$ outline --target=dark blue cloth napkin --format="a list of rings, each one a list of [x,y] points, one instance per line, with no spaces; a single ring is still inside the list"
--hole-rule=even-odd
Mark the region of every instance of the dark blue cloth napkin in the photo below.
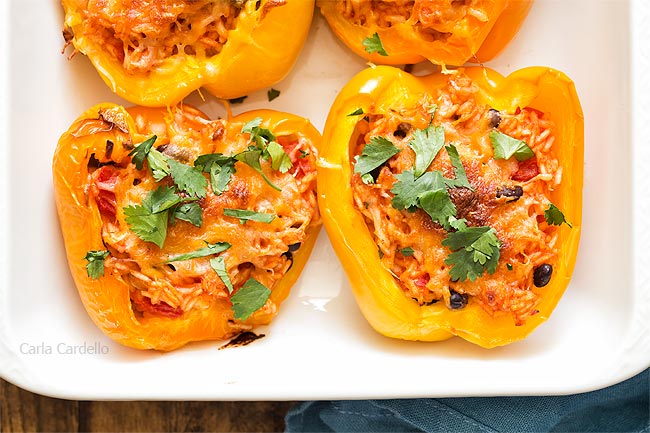
[[[627,432],[650,433],[650,369],[626,381],[601,390],[569,396],[416,399],[304,402],[290,410],[286,418],[287,432],[516,432]]]

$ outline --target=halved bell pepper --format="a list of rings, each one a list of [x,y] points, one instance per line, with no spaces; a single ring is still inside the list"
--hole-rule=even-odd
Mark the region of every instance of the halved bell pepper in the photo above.
[[[83,304],[91,318],[106,335],[122,344],[141,349],[171,350],[193,341],[225,339],[271,321],[299,276],[311,252],[320,227],[320,219],[316,205],[315,173],[320,134],[307,120],[290,114],[267,110],[250,111],[225,121],[211,121],[199,111],[186,105],[172,108],[123,107],[112,104],[100,104],[83,113],[60,139],[53,158],[54,193],[69,266]],[[293,162],[291,169],[283,173],[272,168],[271,163],[260,159],[257,171],[240,161],[232,161],[235,170],[228,186],[221,194],[214,193],[208,181],[203,197],[178,190],[170,198],[181,200],[202,213],[202,225],[178,212],[175,219],[164,220],[165,241],[157,244],[137,237],[127,212],[154,191],[170,193],[175,186],[168,174],[154,180],[150,159],[141,160],[137,168],[134,147],[156,136],[154,147],[160,160],[169,161],[183,173],[190,171],[197,155],[221,153],[226,156],[246,148],[248,137],[241,128],[250,121],[272,132]],[[237,318],[231,299],[241,288],[236,275],[249,273],[262,282],[268,277],[270,294],[263,306],[243,318]],[[225,281],[208,264],[220,251],[199,258],[175,261],[179,255],[198,251],[217,241],[231,243],[222,255],[234,289],[226,290]],[[224,208],[243,208],[261,206],[258,210],[279,215],[270,223],[226,217]],[[152,287],[163,287],[162,296],[171,290],[173,296],[182,296],[179,305],[170,305],[143,292],[153,292]],[[289,206],[311,209],[301,216],[302,226],[286,228],[286,215],[295,215]],[[104,253],[105,264],[91,276],[90,251]],[[278,251],[285,240],[276,237],[288,231],[293,243],[286,251]],[[268,260],[271,271],[256,267],[257,260]],[[183,305],[183,295],[194,297]],[[267,177],[281,192],[266,182]],[[206,173],[201,173],[206,180],[213,179]],[[252,247],[252,241],[259,241],[260,245]],[[242,257],[248,258],[238,266]]]
[[[182,25],[188,28],[182,31],[185,35],[198,30],[200,23],[187,22],[188,18],[180,15],[172,22],[168,22],[180,5],[151,5],[146,17],[139,11],[129,11],[125,2],[115,0],[107,4],[89,5],[87,0],[61,0],[66,14],[64,36],[78,51],[87,56],[111,90],[132,103],[144,106],[172,106],[202,86],[217,97],[223,99],[233,99],[272,85],[283,79],[291,70],[307,37],[313,14],[314,0],[276,0],[216,2],[217,4],[230,5],[238,11],[231,28],[218,29],[224,24],[212,23],[206,31],[205,46],[224,44],[218,53],[207,53],[177,41],[170,46],[166,46],[168,30]],[[120,57],[144,44],[150,44],[152,53],[161,46],[170,53],[165,59],[148,69],[127,70]],[[107,42],[116,32],[137,35],[138,39],[129,47],[116,38],[114,44]],[[88,19],[88,10],[91,6],[111,18]],[[223,31],[227,33],[227,41],[221,40]],[[203,1],[205,8],[215,2]],[[150,52],[145,51],[141,57],[146,59]],[[189,1],[191,7],[197,7],[197,3]],[[133,18],[134,13],[138,16],[138,22]]]
[[[418,63],[428,59],[431,63],[460,66],[467,62],[486,62],[498,55],[518,32],[532,5],[532,0],[480,0],[469,2],[442,2],[427,0],[418,0],[414,4],[407,2],[373,2],[367,1],[355,2],[318,0],[317,4],[334,32],[345,44],[357,54],[376,64],[394,65]],[[376,32],[387,55],[382,55],[364,46],[364,40],[372,37]],[[404,20],[379,23],[383,15],[400,15]],[[390,13],[381,9],[392,7],[396,10]],[[362,21],[357,14],[365,14]]]
[[[583,169],[583,115],[573,82],[558,70],[542,67],[524,68],[504,77],[495,71],[479,67],[459,69],[479,87],[475,95],[478,104],[490,107],[508,116],[526,108],[533,110],[552,122],[553,144],[562,172],[562,183],[550,192],[550,201],[563,211],[572,228],[563,223],[559,228],[557,242],[559,253],[550,283],[542,288],[532,287],[533,276],[529,276],[531,288],[542,295],[534,313],[523,324],[516,323],[509,314],[492,314],[470,298],[465,308],[451,309],[448,302],[420,304],[407,295],[394,276],[382,263],[371,223],[366,220],[355,203],[351,183],[355,170],[354,152],[361,138],[358,126],[364,116],[389,116],[393,113],[413,113],[425,94],[431,95],[448,84],[449,75],[439,74],[417,77],[390,66],[378,66],[361,71],[342,90],[331,108],[324,130],[318,177],[319,206],[328,235],[346,273],[360,310],[374,329],[385,336],[408,340],[437,341],[456,336],[486,348],[504,345],[522,339],[548,318],[568,285],[575,264],[581,226]],[[423,118],[418,122],[426,126],[431,121],[427,109],[419,109]],[[502,274],[507,274],[506,263],[501,263]],[[475,283],[491,278],[487,273]]]

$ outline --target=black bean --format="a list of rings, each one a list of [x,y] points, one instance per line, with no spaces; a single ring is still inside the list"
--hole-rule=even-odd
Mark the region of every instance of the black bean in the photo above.
[[[507,202],[517,201],[523,194],[523,190],[521,186],[517,185],[518,186],[510,187],[504,186],[497,188],[496,194],[496,198],[505,197],[511,198]]]
[[[499,111],[495,109],[490,109],[488,113],[488,117],[490,122],[489,125],[492,128],[497,128],[500,124],[502,119]]]
[[[468,295],[466,294],[461,294],[453,290],[450,290],[450,308],[453,309],[461,309],[465,307],[467,305],[468,301]]]
[[[546,286],[549,282],[551,278],[553,270],[552,266],[549,264],[542,264],[534,270],[533,277],[533,282],[536,287],[542,287]]]
[[[399,124],[397,128],[393,133],[394,136],[400,138],[405,138],[406,136],[410,131],[412,127],[411,124],[403,122]]]
[[[106,158],[110,159],[111,157],[114,146],[114,144],[111,140],[107,140],[106,143],[106,150],[105,154]]]
[[[301,246],[301,243],[295,243],[288,246],[288,251],[294,253],[292,252],[296,252]]]
[[[294,261],[293,254],[291,251],[292,250],[290,250],[283,253],[282,256],[286,257],[287,260],[291,262],[287,270],[287,271],[291,269],[293,266]]]

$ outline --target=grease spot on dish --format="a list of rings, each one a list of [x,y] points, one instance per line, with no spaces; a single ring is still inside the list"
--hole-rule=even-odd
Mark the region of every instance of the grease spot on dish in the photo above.
[[[265,334],[256,334],[252,332],[247,331],[240,334],[231,340],[226,344],[218,348],[220,350],[233,347],[240,347],[248,345],[257,340],[265,337]]]

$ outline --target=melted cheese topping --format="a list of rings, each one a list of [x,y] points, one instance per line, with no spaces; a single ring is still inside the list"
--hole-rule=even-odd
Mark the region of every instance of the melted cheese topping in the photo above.
[[[167,59],[182,61],[188,56],[203,58],[209,58],[219,53],[228,39],[228,32],[236,27],[236,19],[245,1],[218,0],[75,0],[75,7],[81,15],[82,23],[82,34],[75,34],[75,38],[82,37],[95,40],[98,46],[102,46],[109,54],[122,64],[126,71],[134,73],[147,72],[159,66]]]
[[[463,34],[468,22],[487,22],[489,18],[489,13],[494,3],[492,0],[346,0],[337,2],[338,12],[354,24],[365,26],[376,26],[382,28],[388,28],[398,24],[407,23],[420,32],[423,37],[430,40],[446,39],[453,34]]]
[[[103,223],[102,238],[111,255],[105,262],[106,272],[124,279],[132,288],[131,295],[135,312],[176,317],[189,309],[206,307],[212,297],[229,298],[228,290],[209,263],[210,257],[164,263],[172,257],[204,248],[207,243],[228,242],[232,246],[221,254],[235,291],[252,277],[271,290],[292,266],[292,255],[305,240],[307,228],[319,222],[315,188],[317,151],[307,137],[297,134],[276,137],[294,164],[286,174],[273,170],[268,162],[261,160],[262,170],[281,191],[276,191],[264,181],[260,174],[240,161],[235,164],[236,171],[226,191],[216,196],[208,184],[207,197],[198,201],[202,209],[203,222],[200,228],[180,219],[169,225],[163,249],[150,242],[145,242],[129,229],[124,212],[125,207],[139,205],[148,194],[160,186],[172,186],[170,177],[156,183],[146,165],[139,171],[128,157],[103,165],[88,174],[88,195],[100,211]],[[229,123],[222,119],[209,121],[196,110],[183,106],[169,115],[166,128],[148,124],[144,117],[136,117],[139,133],[146,135],[157,134],[156,148],[167,156],[190,166],[199,155],[211,153],[235,154],[244,150],[250,145],[248,134],[240,134],[243,123]],[[244,225],[236,218],[224,215],[223,208],[240,209],[276,214],[276,218],[270,223],[247,221]],[[266,312],[274,312],[276,307],[270,298],[262,309]]]
[[[352,183],[355,206],[363,214],[379,248],[383,266],[393,274],[405,293],[421,305],[443,300],[449,306],[451,291],[468,295],[491,314],[512,314],[516,323],[522,324],[528,316],[535,314],[543,290],[533,285],[533,270],[543,264],[556,265],[558,254],[556,243],[558,228],[547,224],[543,214],[550,202],[550,192],[561,183],[562,173],[553,145],[552,124],[538,111],[526,108],[514,114],[499,113],[477,103],[474,96],[478,89],[468,78],[458,74],[450,77],[447,86],[434,95],[424,95],[419,105],[413,109],[382,114],[370,114],[356,126],[356,156],[373,137],[383,136],[402,150],[382,167],[374,184],[364,184],[359,174],[353,174]],[[467,219],[469,226],[491,226],[502,243],[497,271],[492,276],[486,272],[475,281],[452,282],[449,275],[450,267],[443,262],[452,251],[440,244],[448,233],[422,209],[412,212],[396,210],[390,202],[394,196],[390,191],[396,181],[395,175],[413,168],[415,153],[408,144],[413,138],[413,130],[428,127],[430,116],[427,110],[434,104],[438,106],[432,125],[443,125],[445,132],[445,142],[456,146],[469,180],[475,191],[459,188],[448,190],[457,210],[457,217]],[[489,134],[496,129],[516,139],[525,141],[535,154],[534,158],[519,163],[515,158],[495,161]],[[455,178],[451,162],[443,148],[427,170],[441,170],[446,178]],[[517,199],[501,196],[499,189],[521,187],[523,195]],[[406,257],[398,250],[413,247],[414,254]]]

